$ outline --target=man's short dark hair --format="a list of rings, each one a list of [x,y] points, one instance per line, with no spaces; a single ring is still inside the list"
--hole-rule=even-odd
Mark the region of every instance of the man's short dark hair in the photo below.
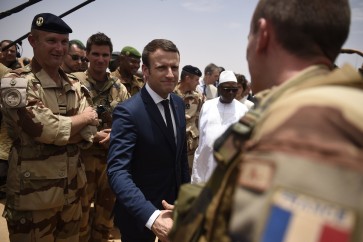
[[[264,18],[270,21],[276,33],[276,38],[283,47],[291,53],[302,58],[310,58],[316,56],[327,56],[333,63],[340,51],[341,47],[347,38],[349,33],[350,19],[350,9],[348,0],[260,0],[252,17],[251,32],[256,33],[258,29],[258,23],[259,19]]]
[[[110,47],[110,54],[111,54],[113,50],[113,46],[110,38],[106,35],[103,33],[99,32],[95,34],[94,34],[88,38],[86,46],[86,50],[88,54],[91,50],[92,45],[96,45],[101,46],[106,45]]]
[[[154,39],[145,46],[142,53],[142,61],[145,66],[149,68],[150,68],[149,55],[154,52],[158,49],[162,49],[164,51],[173,52],[178,53],[179,57],[180,55],[179,51],[175,44],[171,41],[166,39]]]

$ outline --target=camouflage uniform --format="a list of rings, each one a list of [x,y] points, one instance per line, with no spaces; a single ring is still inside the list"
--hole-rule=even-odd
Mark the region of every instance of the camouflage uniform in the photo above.
[[[187,140],[188,161],[190,173],[191,173],[194,158],[194,154],[196,149],[198,145],[199,138],[199,134],[198,125],[199,115],[203,102],[203,95],[196,91],[191,91],[184,94],[179,89],[180,84],[178,84],[174,90],[174,93],[181,97],[184,101],[185,105],[186,128]]]
[[[9,154],[11,144],[11,140],[8,136],[7,132],[7,128],[2,118],[1,109],[0,107],[0,193],[6,192],[5,191],[5,182],[7,170],[7,162]],[[7,73],[11,70],[10,69],[0,63],[0,78],[1,78]],[[0,199],[2,195],[3,194],[0,194]]]
[[[112,212],[115,200],[115,196],[109,186],[106,169],[107,165],[107,159],[108,149],[98,143],[94,143],[91,148],[81,153],[82,160],[85,164],[87,179],[87,195],[83,207],[83,212],[80,241],[108,241],[109,234],[113,226],[113,216]],[[119,79],[113,77],[108,74],[108,79],[101,88],[97,85],[96,81],[86,72],[73,73],[87,88],[91,95],[93,106],[104,109],[99,114],[100,121],[99,131],[107,128],[111,128],[112,118],[112,111],[117,104],[129,98],[129,94],[124,86]],[[94,203],[94,212],[90,212],[92,200]]]
[[[135,75],[134,74],[133,79],[131,83],[127,82],[124,80],[122,78],[120,74],[119,68],[117,68],[116,71],[112,72],[111,75],[121,80],[121,83],[124,84],[127,89],[127,90],[131,96],[132,96],[138,92],[139,92],[142,87],[144,86],[144,82],[142,78],[140,78]]]
[[[70,117],[81,113],[85,108],[89,106],[85,94],[86,89],[82,89],[80,82],[69,79],[63,71],[59,69],[59,73],[62,80],[62,87],[58,87],[55,83],[40,66],[34,58],[31,66],[6,75],[6,77],[23,77],[27,103],[25,107],[16,108],[9,108],[4,105],[2,110],[4,120],[9,127],[9,135],[13,142],[9,157],[9,167],[7,183],[7,199],[3,215],[7,221],[11,241],[78,241],[81,215],[81,208],[80,197],[84,190],[86,182],[86,177],[84,167],[79,158],[80,148],[87,148],[92,144],[93,136],[96,132],[96,126],[86,126],[79,134],[83,137],[83,142],[76,144],[69,144],[72,122]],[[5,98],[3,102],[10,102]]]
[[[198,241],[269,241],[274,238],[278,241],[350,241],[359,242],[363,240],[363,185],[363,164],[362,160],[363,134],[363,111],[360,104],[363,99],[363,78],[351,66],[347,65],[330,72],[326,67],[320,66],[309,67],[293,78],[267,92],[256,108],[243,117],[235,130],[234,134],[240,133],[246,125],[253,128],[252,133],[247,142],[240,144],[237,137],[231,139],[232,135],[226,135],[215,153],[220,169],[231,163],[218,185],[218,191],[204,212],[205,219],[201,226],[194,226],[202,229]],[[193,234],[190,221],[177,229],[177,234]],[[175,241],[190,241],[189,239],[176,237]],[[277,240],[276,235],[281,236]]]

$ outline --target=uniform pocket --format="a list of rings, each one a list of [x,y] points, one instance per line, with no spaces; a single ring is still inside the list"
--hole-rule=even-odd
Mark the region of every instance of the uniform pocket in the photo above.
[[[20,177],[19,210],[36,210],[54,208],[54,207],[63,206],[65,202],[65,190],[67,182],[67,159],[63,154],[58,156],[52,156],[45,160],[24,160],[21,162]]]

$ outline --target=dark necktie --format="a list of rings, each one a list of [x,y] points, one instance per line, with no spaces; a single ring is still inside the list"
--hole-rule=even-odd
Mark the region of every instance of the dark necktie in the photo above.
[[[169,101],[170,100],[166,99],[162,101],[161,102],[164,108],[164,110],[167,126],[168,131],[173,138],[174,139],[175,139],[174,136],[175,138],[174,134],[174,130],[172,121],[171,116],[169,105]]]

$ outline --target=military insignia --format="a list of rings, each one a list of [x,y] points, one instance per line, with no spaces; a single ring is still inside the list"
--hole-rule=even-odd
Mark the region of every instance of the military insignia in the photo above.
[[[241,171],[239,177],[239,185],[251,190],[258,192],[262,192],[269,188],[270,184],[275,172],[275,168],[271,162],[253,161],[246,161],[241,164]]]
[[[39,27],[43,25],[44,21],[43,17],[39,17],[36,21],[36,25],[39,26]]]
[[[325,200],[291,190],[280,188],[274,192],[270,202],[270,208],[263,233],[260,241],[293,241],[316,242],[330,242],[332,241],[347,242],[351,241],[355,227],[357,224],[357,219],[354,210]]]
[[[190,104],[188,103],[186,104],[185,105],[185,109],[190,109]]]
[[[10,89],[10,90],[6,92],[3,98],[5,103],[10,107],[12,108],[16,107],[20,104],[22,100],[22,96],[20,92],[16,89]]]
[[[15,86],[17,82],[15,81],[17,80],[13,79],[10,81],[10,85],[13,86]]]

